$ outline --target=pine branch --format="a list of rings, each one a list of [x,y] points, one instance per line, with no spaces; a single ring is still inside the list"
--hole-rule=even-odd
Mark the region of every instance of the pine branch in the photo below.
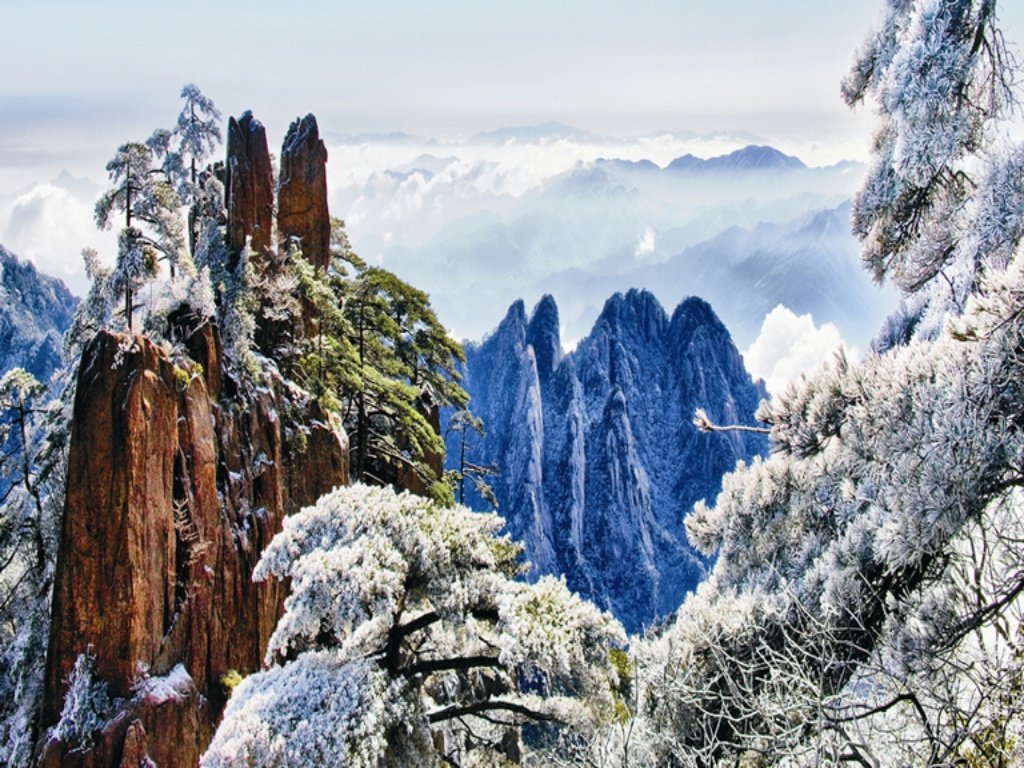
[[[700,431],[707,432],[743,432],[759,434],[770,434],[771,430],[768,428],[756,427],[744,425],[717,425],[712,422],[704,409],[698,408],[695,413],[693,423]]]
[[[427,675],[441,671],[462,671],[480,668],[499,668],[501,665],[498,657],[483,655],[471,656],[441,659],[435,659],[416,663],[402,670],[402,674],[407,677],[418,675]]]
[[[520,704],[506,701],[481,701],[465,706],[451,706],[428,714],[428,721],[432,724],[471,715],[495,711],[508,711],[538,722],[550,722],[564,724],[556,716],[535,710]]]

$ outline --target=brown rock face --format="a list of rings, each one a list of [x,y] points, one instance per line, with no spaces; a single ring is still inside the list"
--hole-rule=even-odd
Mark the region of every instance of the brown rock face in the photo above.
[[[225,170],[225,185],[228,222],[227,231],[228,245],[233,255],[237,256],[244,246],[247,237],[251,237],[251,247],[258,258],[264,258],[272,245],[272,235],[274,190],[273,173],[264,126],[247,111],[238,120],[230,117],[227,134],[227,160]],[[236,262],[229,266],[234,268]]]
[[[220,679],[231,669],[246,674],[260,668],[265,645],[282,611],[284,592],[278,583],[253,584],[250,573],[267,543],[282,526],[282,518],[348,480],[348,438],[313,404],[274,374],[267,374],[248,392],[231,391],[230,405],[211,400],[208,387],[237,390],[234,380],[221,376],[218,333],[207,325],[194,332],[186,347],[204,363],[202,372],[189,359],[173,361],[144,337],[99,333],[87,347],[81,364],[71,436],[66,502],[54,590],[53,621],[45,684],[43,726],[50,727],[60,719],[68,675],[79,653],[95,654],[97,674],[121,702],[90,746],[50,739],[41,745],[39,757],[43,766],[143,766],[149,758],[160,766],[195,766],[215,730],[227,694]]]
[[[278,196],[278,236],[282,243],[297,238],[305,258],[315,266],[326,268],[329,262],[330,224],[327,202],[326,168],[327,150],[319,135],[316,118],[311,114],[291,124],[284,140],[280,163],[280,180]]]

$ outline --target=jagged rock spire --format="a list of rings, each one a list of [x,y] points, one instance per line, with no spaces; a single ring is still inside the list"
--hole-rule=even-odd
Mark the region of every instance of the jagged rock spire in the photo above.
[[[274,192],[273,170],[269,153],[265,127],[247,110],[239,119],[230,118],[228,126],[226,175],[225,181],[228,224],[227,229],[228,244],[234,258],[240,253],[248,237],[254,252],[260,258],[270,250],[272,235]]]
[[[326,165],[328,154],[324,143],[320,138],[316,119],[312,114],[292,123],[283,142],[280,164],[280,182],[278,196],[278,235],[282,244],[296,238],[305,257],[317,267],[326,268],[329,262],[330,222],[327,199]]]

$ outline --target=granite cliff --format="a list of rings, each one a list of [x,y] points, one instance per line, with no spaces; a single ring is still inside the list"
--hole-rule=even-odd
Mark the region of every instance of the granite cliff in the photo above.
[[[514,303],[497,330],[480,344],[468,345],[464,385],[471,396],[470,409],[483,418],[488,434],[473,445],[472,462],[500,466],[492,485],[513,536],[524,540],[535,574],[564,573],[571,588],[609,609],[634,632],[673,611],[702,577],[707,563],[687,543],[681,522],[696,501],[716,494],[722,475],[740,461],[766,452],[767,442],[762,436],[740,433],[702,434],[691,424],[695,408],[704,408],[718,423],[750,423],[763,390],[752,382],[729,335],[708,304],[697,298],[686,299],[669,317],[650,292],[632,291],[609,298],[590,334],[569,354],[562,355],[557,304],[545,296],[528,317],[523,302]],[[460,455],[449,435],[449,466]],[[472,490],[467,498],[477,508],[487,506]]]

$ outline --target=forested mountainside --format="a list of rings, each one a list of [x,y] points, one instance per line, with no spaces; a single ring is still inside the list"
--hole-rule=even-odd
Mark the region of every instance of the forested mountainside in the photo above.
[[[23,261],[0,245],[0,375],[15,367],[24,368],[41,381],[48,381],[52,373],[61,365],[62,337],[71,323],[77,301],[60,280],[40,273],[30,262]]]
[[[562,354],[558,309],[553,298],[546,295],[528,317],[522,302],[514,304],[498,328],[481,343],[467,345],[464,380],[473,413],[483,419],[486,434],[448,427],[448,468],[458,470],[462,460],[499,469],[489,481],[512,535],[524,543],[535,574],[565,574],[570,588],[612,612],[633,632],[671,614],[702,578],[710,561],[687,543],[682,523],[696,501],[716,496],[723,473],[767,451],[764,435],[736,432],[711,437],[700,434],[692,422],[695,409],[704,408],[721,423],[750,424],[764,391],[753,384],[727,331],[707,303],[694,297],[685,301],[669,317],[650,292],[632,291],[609,298],[591,333],[570,353]],[[465,486],[467,503],[479,509],[489,507],[471,482]]]

